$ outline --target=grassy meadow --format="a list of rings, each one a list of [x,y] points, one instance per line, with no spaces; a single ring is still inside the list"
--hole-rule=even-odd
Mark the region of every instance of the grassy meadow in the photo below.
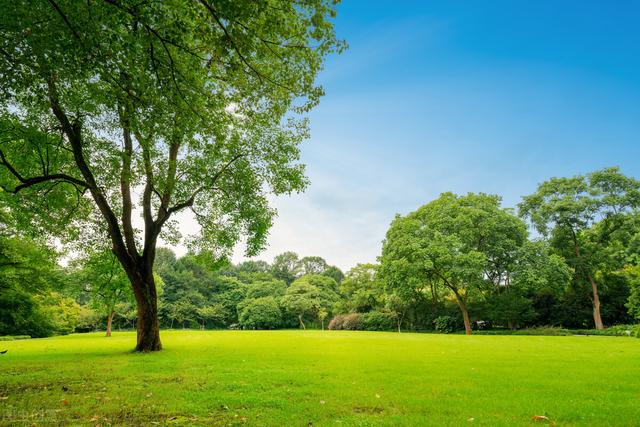
[[[640,340],[632,338],[600,337],[474,336],[399,333],[328,331],[162,331],[164,351],[154,354],[132,354],[136,334],[122,331],[107,339],[100,334],[79,334],[61,337],[0,343],[0,349],[9,351],[0,357],[0,425],[157,425],[354,426],[378,425],[489,426],[544,425],[573,426],[638,426],[640,422]]]

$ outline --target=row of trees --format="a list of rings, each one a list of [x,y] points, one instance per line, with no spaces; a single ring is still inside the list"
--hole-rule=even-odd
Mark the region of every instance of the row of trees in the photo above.
[[[236,266],[222,261],[215,264],[207,253],[191,254],[178,259],[170,249],[158,248],[155,276],[159,294],[158,312],[161,325],[170,328],[243,328],[256,329],[324,327],[353,329],[465,329],[469,335],[473,328],[552,326],[602,329],[605,325],[626,324],[640,321],[640,182],[613,168],[571,178],[554,178],[541,184],[535,193],[523,198],[517,213],[502,207],[500,197],[486,194],[444,194],[410,214],[396,217],[389,228],[378,264],[358,264],[345,274],[319,257],[301,257],[290,251],[277,256],[271,264],[263,261],[246,261]],[[134,328],[137,315],[127,276],[111,251],[89,252],[62,269],[56,262],[56,253],[44,247],[6,235],[1,242],[0,293],[0,334],[23,333],[37,336],[106,327]]]
[[[483,194],[470,194],[462,196],[446,193],[414,212],[394,220],[384,242],[381,259],[381,276],[390,289],[405,300],[417,300],[429,294],[434,304],[441,298],[450,298],[458,304],[467,334],[471,333],[470,305],[487,305],[495,320],[500,320],[512,327],[529,323],[537,318],[537,323],[557,323],[563,312],[542,316],[542,311],[549,309],[553,301],[563,297],[590,298],[593,321],[588,323],[598,329],[604,329],[603,317],[607,315],[609,324],[625,320],[623,307],[625,302],[631,315],[638,315],[634,301],[637,295],[638,244],[640,240],[640,182],[624,175],[615,167],[581,176],[550,179],[539,186],[536,192],[522,199],[517,217],[512,210],[503,208],[499,196]],[[531,241],[524,218],[529,220],[539,234]],[[569,306],[564,311],[581,320]],[[558,323],[576,323],[568,318]]]

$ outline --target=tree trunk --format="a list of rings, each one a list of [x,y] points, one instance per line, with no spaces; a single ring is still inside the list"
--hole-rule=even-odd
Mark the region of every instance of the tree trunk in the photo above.
[[[144,280],[136,280],[133,284],[135,297],[137,304],[137,344],[135,350],[141,352],[160,351],[162,347],[160,339],[157,305],[157,296],[154,278],[152,273],[149,274],[140,274],[140,277],[144,277]]]
[[[596,329],[600,330],[605,329],[601,318],[600,307],[600,303],[598,289],[598,285],[591,274],[587,274],[587,277],[592,287],[593,299],[592,297],[594,325]],[[573,234],[575,255],[579,260],[581,257],[581,250],[576,238],[575,233]]]
[[[115,312],[114,310],[110,310],[107,320],[106,337],[111,337],[112,335],[112,322]]]
[[[306,328],[301,315],[299,315],[299,319],[302,329],[306,330]]]
[[[600,304],[598,288],[598,284],[591,275],[587,276],[592,287],[593,297],[593,316],[596,329],[600,330],[605,329],[601,318],[600,308]]]
[[[471,335],[472,333],[470,321],[466,304],[463,298],[456,292],[454,292],[457,302],[462,313],[464,322],[465,330],[466,335]]]

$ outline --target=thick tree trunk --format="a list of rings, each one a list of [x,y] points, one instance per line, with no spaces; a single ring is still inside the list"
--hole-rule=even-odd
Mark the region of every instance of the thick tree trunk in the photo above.
[[[107,320],[106,337],[111,337],[112,335],[112,322],[115,312],[114,310],[110,310]]]
[[[157,302],[157,296],[155,284],[152,273],[139,275],[145,279],[141,280],[136,280],[133,284],[137,305],[137,344],[135,350],[141,352],[148,352],[161,350],[162,346],[160,341]]]
[[[299,319],[301,327],[306,330],[306,328],[301,315],[299,315]]]
[[[598,288],[598,284],[591,275],[588,275],[588,278],[592,287],[593,299],[592,297],[593,305],[593,316],[596,329],[600,330],[604,329],[604,327],[601,316],[600,304]]]
[[[471,335],[472,333],[470,321],[466,304],[463,298],[456,292],[455,293],[456,299],[459,307],[462,313],[464,322],[465,330],[466,335]]]

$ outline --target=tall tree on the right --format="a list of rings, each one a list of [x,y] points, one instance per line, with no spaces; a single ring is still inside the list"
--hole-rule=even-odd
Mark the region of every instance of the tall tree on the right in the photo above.
[[[628,212],[640,208],[640,181],[622,174],[616,167],[568,178],[552,178],[539,185],[536,192],[523,198],[519,206],[519,214],[524,218],[530,219],[537,231],[549,239],[556,250],[564,255],[569,265],[573,268],[576,282],[587,281],[591,288],[595,329],[604,329],[601,315],[600,286],[596,279],[596,271],[604,256],[612,235],[623,226]]]

